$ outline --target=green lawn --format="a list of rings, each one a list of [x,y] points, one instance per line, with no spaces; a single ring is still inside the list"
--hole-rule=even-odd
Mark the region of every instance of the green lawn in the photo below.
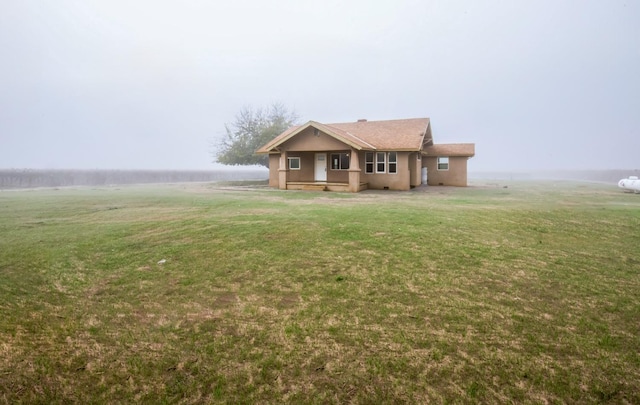
[[[480,182],[469,188],[429,188],[425,191],[343,193],[278,191],[259,186],[201,184],[10,191],[0,192],[0,402],[9,403],[283,403],[640,403],[640,195],[621,193],[614,185],[550,182],[517,182],[495,185]]]

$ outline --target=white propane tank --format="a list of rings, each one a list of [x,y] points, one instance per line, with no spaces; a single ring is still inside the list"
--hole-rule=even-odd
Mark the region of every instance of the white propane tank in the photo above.
[[[623,189],[623,190],[632,192],[636,193],[640,193],[640,181],[637,176],[629,176],[629,178],[627,179],[621,179],[618,183],[618,187]]]

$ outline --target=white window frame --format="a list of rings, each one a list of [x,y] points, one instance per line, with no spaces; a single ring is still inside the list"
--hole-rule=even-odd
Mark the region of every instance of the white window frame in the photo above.
[[[288,157],[288,169],[291,170],[300,170],[301,168],[301,161],[300,157]],[[292,166],[292,161],[297,161],[297,168],[293,167]]]
[[[436,166],[438,171],[448,171],[449,169],[450,164],[449,157],[447,156],[441,156],[437,157],[437,166]]]
[[[365,152],[365,173],[368,174],[372,174],[374,173],[375,163],[375,156],[374,152]]]
[[[398,153],[394,151],[388,153],[387,160],[388,173],[391,174],[397,174],[398,160]],[[393,153],[394,159],[392,162],[391,157]],[[392,164],[393,166],[393,172],[392,169]]]
[[[375,161],[376,159],[375,166],[375,173],[386,173],[386,168],[387,170],[386,163],[386,152],[376,152]],[[379,170],[379,165],[382,164],[383,166],[383,170]],[[380,156],[382,156],[382,160],[379,159]]]

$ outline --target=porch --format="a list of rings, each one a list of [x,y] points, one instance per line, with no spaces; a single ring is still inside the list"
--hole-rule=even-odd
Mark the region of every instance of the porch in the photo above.
[[[286,181],[286,189],[291,190],[323,191],[329,191],[348,192],[350,191],[348,182],[327,182],[305,181]],[[368,183],[363,183],[359,183],[358,192],[368,189]]]

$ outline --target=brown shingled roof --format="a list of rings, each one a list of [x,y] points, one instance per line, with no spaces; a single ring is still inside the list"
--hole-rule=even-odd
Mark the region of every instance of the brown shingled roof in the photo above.
[[[416,119],[406,119],[379,121],[361,121],[346,123],[342,123],[328,124],[328,126],[341,129],[358,137],[373,145],[377,150],[420,150],[425,134],[430,123],[429,118],[420,118]]]
[[[328,124],[322,124],[312,121],[300,126],[291,127],[259,149],[256,153],[268,153],[284,142],[311,126],[318,129],[359,150],[394,150],[417,151],[421,150],[425,138],[425,134],[430,133],[430,118],[418,118],[416,119],[405,119],[381,121],[368,121],[360,120],[356,122]]]
[[[457,144],[437,144],[425,147],[423,153],[424,155],[437,156],[466,156],[471,157],[475,155],[475,144],[467,143],[459,143]]]

